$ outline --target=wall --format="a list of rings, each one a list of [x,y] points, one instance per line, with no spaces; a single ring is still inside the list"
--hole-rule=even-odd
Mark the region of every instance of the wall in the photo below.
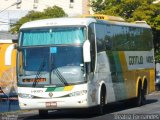
[[[1,0],[0,11],[0,31],[8,31],[10,28],[10,24],[12,23],[16,23],[21,17],[25,16],[28,12],[29,11],[33,10],[36,11],[42,11],[48,7],[54,6],[55,5],[60,7],[70,16],[75,16],[83,14],[88,14],[89,12],[88,3],[89,5],[88,0],[39,0],[37,3],[33,2],[38,0],[35,0],[21,0],[22,2],[21,4],[17,5],[12,5],[18,0]],[[72,1],[74,2],[71,2]],[[5,9],[7,10],[4,10]]]

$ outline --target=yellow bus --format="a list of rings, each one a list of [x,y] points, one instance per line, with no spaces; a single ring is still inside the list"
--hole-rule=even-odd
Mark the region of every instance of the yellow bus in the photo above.
[[[17,53],[15,49],[14,48],[15,43],[11,40],[0,40],[0,86],[2,90],[1,95],[7,94],[6,95],[12,94],[16,94],[17,92],[17,86],[16,69],[16,55]]]
[[[21,109],[39,109],[39,116],[48,115],[48,110],[53,109],[88,108],[97,106],[97,113],[103,114],[104,105],[112,102],[125,100],[128,99],[135,99],[134,103],[139,106],[145,103],[145,95],[154,91],[154,72],[155,72],[153,40],[152,32],[150,26],[145,23],[127,23],[120,19],[116,20],[115,18],[110,20],[105,16],[100,18],[104,20],[99,20],[97,16],[91,16],[87,18],[58,18],[41,20],[29,22],[21,26],[19,37],[17,65],[18,87],[19,104]]]

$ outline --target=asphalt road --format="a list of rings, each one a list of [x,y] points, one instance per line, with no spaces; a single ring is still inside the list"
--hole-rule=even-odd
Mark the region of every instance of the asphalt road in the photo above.
[[[48,116],[44,118],[38,116],[38,111],[32,111],[28,112],[18,113],[18,115],[14,114],[13,116],[10,116],[19,120],[37,120],[41,119],[50,120],[52,119],[57,120],[85,120],[83,119],[92,120],[160,120],[160,92],[156,92],[147,96],[147,104],[140,107],[135,107],[131,105],[126,104],[124,102],[120,102],[108,105],[105,106],[105,114],[101,116],[98,116],[93,113],[94,112],[93,110],[87,111],[83,109],[84,110],[73,110],[65,111],[67,110],[57,111],[50,111]]]

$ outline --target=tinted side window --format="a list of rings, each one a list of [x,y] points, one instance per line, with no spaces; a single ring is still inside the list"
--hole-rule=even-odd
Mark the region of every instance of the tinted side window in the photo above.
[[[152,37],[152,33],[150,29],[137,27],[125,26],[115,25],[111,25],[110,30],[110,38],[113,43],[112,50],[125,51],[123,50],[128,51],[140,51],[151,50],[153,47]]]
[[[152,34],[150,29],[144,28],[135,28],[135,32],[134,30],[135,35],[134,39],[135,43],[135,47],[134,50],[139,51],[151,50],[153,47],[152,38]]]
[[[89,25],[88,30],[88,38],[90,42],[91,46],[91,71],[93,72],[95,68],[96,52],[96,51],[95,47],[96,49],[95,42],[95,36],[94,27],[94,23],[93,23]]]
[[[113,43],[113,48],[111,49],[116,50],[121,50],[119,51],[124,50],[129,50],[130,48],[129,34],[128,30],[129,32],[129,28],[124,26],[120,26],[112,25],[112,32],[114,33],[112,37]]]
[[[106,50],[111,50],[112,48],[113,40],[112,42],[113,38],[112,40],[113,32],[110,30],[112,29],[111,25],[106,25],[106,29],[105,42],[105,46]]]
[[[151,50],[153,47],[152,37],[152,33],[150,29],[144,29],[143,32],[143,41],[145,45],[145,49],[147,50]]]
[[[96,36],[97,48],[97,52],[105,51],[105,44],[104,44],[106,33],[106,25],[104,24],[95,24],[96,32]]]

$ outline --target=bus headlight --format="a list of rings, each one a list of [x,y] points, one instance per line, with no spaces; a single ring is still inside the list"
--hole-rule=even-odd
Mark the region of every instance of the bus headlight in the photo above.
[[[20,93],[17,95],[21,98],[31,99],[35,96],[28,94],[24,94]]]
[[[69,94],[70,97],[78,96],[85,95],[87,92],[87,90],[83,90],[81,91],[77,91]]]

